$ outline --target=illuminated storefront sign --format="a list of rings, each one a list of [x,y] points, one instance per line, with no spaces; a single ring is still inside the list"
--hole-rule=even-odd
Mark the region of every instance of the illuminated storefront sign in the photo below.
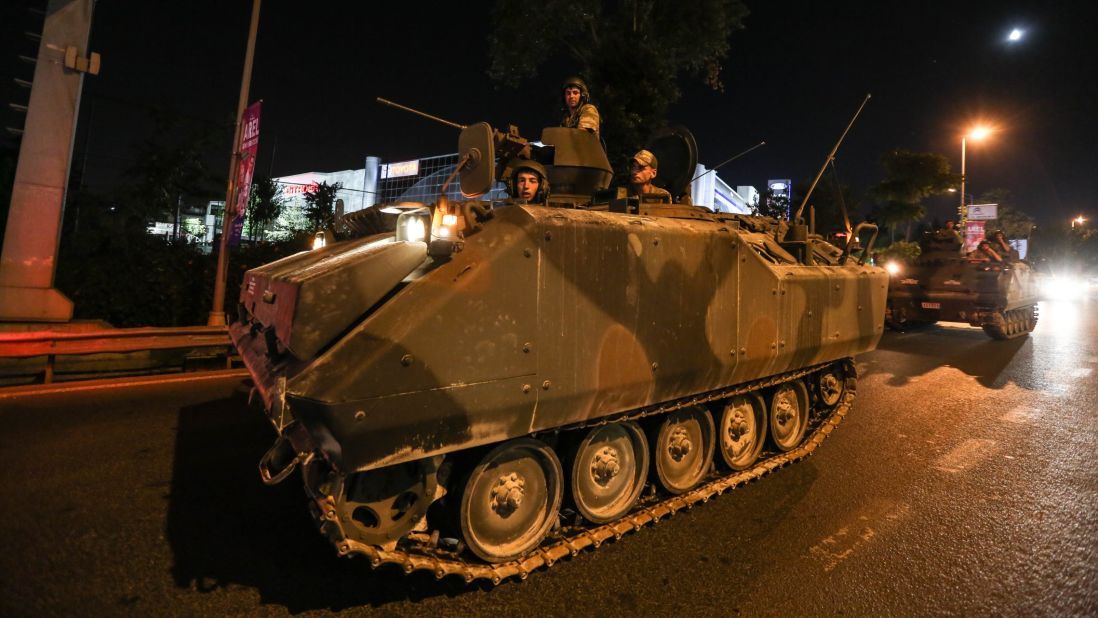
[[[293,184],[287,183],[283,184],[282,191],[283,196],[291,196],[314,192],[318,189],[319,184],[315,182],[309,183]]]
[[[997,204],[972,204],[967,206],[967,219],[984,221],[989,220],[994,220],[998,218],[997,209]]]
[[[419,175],[419,160],[408,161],[389,164],[383,164],[381,178],[386,179]]]

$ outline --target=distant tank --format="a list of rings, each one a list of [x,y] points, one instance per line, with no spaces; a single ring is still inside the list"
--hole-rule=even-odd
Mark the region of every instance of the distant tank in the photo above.
[[[1024,336],[1034,330],[1038,317],[1038,286],[1035,274],[1025,261],[1003,255],[1003,261],[991,261],[961,254],[962,242],[955,233],[939,231],[925,234],[920,241],[920,256],[908,264],[895,263],[891,270],[886,320],[890,328],[900,330],[931,324],[939,321],[964,322],[981,328],[993,339],[1008,339]]]
[[[365,555],[370,563],[496,582],[533,571],[707,499],[811,453],[850,408],[857,383],[852,356],[873,349],[882,334],[887,275],[798,225],[627,195],[609,187],[612,171],[597,137],[579,129],[545,128],[536,147],[513,130],[503,133],[482,123],[461,130],[459,174],[465,201],[401,205],[395,232],[333,243],[246,272],[231,334],[279,437],[259,465],[263,480],[277,483],[299,466],[317,525],[342,555]],[[497,179],[506,181],[519,160],[537,160],[547,172],[551,193],[540,203],[477,201]],[[692,137],[680,130],[651,145],[673,196],[684,194],[697,158]]]

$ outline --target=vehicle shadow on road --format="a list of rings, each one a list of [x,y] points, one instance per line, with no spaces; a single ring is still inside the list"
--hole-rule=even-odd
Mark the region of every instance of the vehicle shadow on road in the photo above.
[[[275,439],[274,430],[258,410],[249,410],[244,391],[231,398],[183,408],[179,412],[170,500],[165,531],[174,559],[172,574],[176,586],[209,593],[230,585],[256,588],[262,603],[280,605],[294,613],[314,609],[339,609],[366,605],[381,606],[391,602],[457,594],[475,589],[454,577],[438,581],[427,572],[405,576],[394,569],[373,570],[363,559],[340,559],[319,533],[310,518],[298,471],[281,484],[270,488],[259,480],[256,464]]]
[[[976,379],[983,387],[999,389],[1007,385],[1003,372],[1019,353],[1031,346],[1030,336],[1001,341],[991,339],[980,329],[932,325],[903,333],[888,332],[881,340],[875,353],[862,365],[861,378],[876,374],[892,375],[888,382],[892,386],[902,386],[941,367],[953,367]],[[1019,387],[1030,388],[1027,384],[1017,383]],[[902,354],[903,358],[897,358],[894,354]]]

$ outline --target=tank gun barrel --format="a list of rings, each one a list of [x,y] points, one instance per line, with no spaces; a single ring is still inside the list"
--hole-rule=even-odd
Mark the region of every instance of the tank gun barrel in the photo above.
[[[433,115],[424,112],[386,99],[381,97],[377,97],[376,101],[382,104],[409,112],[434,121],[463,131],[467,126],[443,119]]]

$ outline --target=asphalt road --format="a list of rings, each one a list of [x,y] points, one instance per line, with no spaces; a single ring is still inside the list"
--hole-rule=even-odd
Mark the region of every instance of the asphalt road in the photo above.
[[[1091,459],[1098,448],[1098,303],[1043,304],[1037,332],[1026,339],[995,343],[978,330],[950,325],[885,336],[878,350],[857,359],[861,376],[855,409],[811,458],[687,512],[531,576],[493,588],[369,568],[362,560],[338,559],[308,518],[297,478],[270,489],[259,482],[255,464],[274,437],[264,418],[247,406],[247,387],[237,379],[214,379],[12,397],[0,394],[0,615],[149,615],[306,614],[454,616],[479,615],[879,615],[1050,616],[1098,614],[1098,472]]]

